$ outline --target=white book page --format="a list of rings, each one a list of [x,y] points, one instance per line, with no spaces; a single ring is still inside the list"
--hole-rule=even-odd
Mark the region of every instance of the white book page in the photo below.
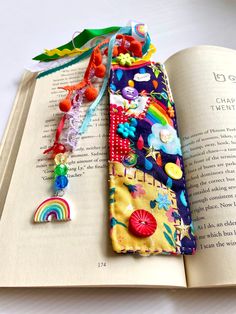
[[[86,134],[79,139],[77,149],[69,159],[69,186],[64,197],[70,202],[74,218],[70,222],[38,224],[32,222],[35,209],[45,199],[52,196],[52,183],[53,161],[48,161],[48,156],[43,155],[44,148],[52,145],[56,126],[61,115],[58,108],[58,100],[64,97],[64,92],[56,87],[71,84],[79,81],[87,63],[82,63],[37,80],[36,85],[14,171],[0,222],[0,286],[154,286],[166,286],[185,287],[186,283],[184,265],[182,257],[155,256],[151,257],[140,257],[113,253],[109,236],[108,183],[107,154],[108,144],[108,104],[106,96],[100,105]],[[84,104],[81,114],[83,115],[86,109]]]
[[[191,210],[197,237],[197,252],[195,256],[187,256],[185,260],[188,286],[192,287],[226,285],[232,285],[236,284],[236,166],[236,52],[232,50],[218,47],[202,46],[188,49],[176,54],[167,60],[166,65],[174,98],[176,103],[179,129],[182,143],[187,185]]]

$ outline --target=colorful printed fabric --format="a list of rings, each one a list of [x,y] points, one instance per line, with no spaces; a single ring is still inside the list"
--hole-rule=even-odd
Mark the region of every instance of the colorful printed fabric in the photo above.
[[[194,254],[196,246],[185,185],[184,171],[180,140],[178,134],[174,103],[169,89],[168,80],[163,66],[159,63],[140,61],[130,64],[130,60],[122,56],[123,64],[129,61],[128,66],[113,63],[111,72],[109,89],[110,95],[110,130],[109,134],[110,156],[110,209],[111,237],[114,251],[118,253],[138,253],[142,255],[159,254]]]

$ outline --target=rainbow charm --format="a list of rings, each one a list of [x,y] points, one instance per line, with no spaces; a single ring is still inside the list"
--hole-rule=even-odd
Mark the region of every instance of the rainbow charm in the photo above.
[[[68,203],[65,199],[58,197],[51,197],[42,202],[38,207],[35,212],[34,217],[34,222],[36,223],[49,222],[49,217],[56,221],[69,221],[70,219],[70,208]]]

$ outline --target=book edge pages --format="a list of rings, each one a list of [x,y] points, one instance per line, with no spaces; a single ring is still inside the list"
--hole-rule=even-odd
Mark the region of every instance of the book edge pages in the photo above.
[[[16,95],[11,113],[0,145],[0,171],[1,175],[0,180],[0,192],[1,196],[0,201],[0,217],[1,217],[6,197],[10,183],[16,159],[20,145],[22,136],[30,105],[36,81],[35,80],[35,75],[27,71],[23,75],[21,79],[19,87]]]
[[[165,65],[174,61],[177,65],[181,57],[182,57],[182,61],[183,61],[181,65],[183,66],[185,60],[184,59],[186,55],[191,54],[191,53],[196,51],[200,53],[200,52],[204,51],[211,52],[234,54],[235,56],[235,50],[230,48],[210,45],[198,45],[196,46],[187,48],[180,51],[179,51],[171,56],[165,61]],[[190,266],[190,262],[187,262],[187,259],[189,259],[193,257],[184,256],[185,271],[187,284],[187,287],[192,289],[193,288],[211,288],[216,287],[214,288],[223,287],[234,287],[236,282],[231,279],[232,280],[225,281],[227,280],[221,280],[221,282],[217,282],[212,284],[210,283],[208,284],[203,282],[203,284],[195,283],[193,284],[190,279],[190,274],[192,274],[192,267]],[[177,92],[174,96],[174,97],[176,101]],[[176,58],[176,57],[180,58],[177,61]],[[175,76],[172,80],[176,79],[176,77]],[[169,70],[170,68],[170,63],[169,65]],[[230,97],[226,95],[225,97]],[[178,114],[178,110],[177,108],[177,112]],[[194,261],[194,256],[193,259]]]
[[[183,49],[180,50],[170,56],[164,61],[164,66],[170,59],[174,58],[180,54],[183,54],[189,51],[190,53],[193,50],[200,49],[204,49],[213,50],[218,49],[216,50],[228,51],[235,52],[235,50],[231,48],[225,47],[214,45],[197,45],[195,46],[194,46]]]

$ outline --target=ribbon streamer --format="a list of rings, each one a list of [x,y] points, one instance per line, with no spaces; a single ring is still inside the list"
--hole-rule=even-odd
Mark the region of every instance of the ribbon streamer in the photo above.
[[[122,34],[126,33],[130,34],[131,33],[131,29],[130,25],[125,27],[121,28],[118,32],[111,37],[108,48],[108,54],[107,63],[106,74],[100,91],[99,94],[96,99],[90,106],[86,113],[86,115],[79,131],[78,132],[81,136],[86,130],[90,122],[94,112],[95,111],[103,96],[105,92],[108,82],[111,64],[113,49],[115,43],[116,37],[118,34]]]
[[[102,36],[111,33],[117,32],[121,27],[117,26],[113,26],[111,27],[100,29],[85,29],[71,41],[59,47],[55,48],[61,51],[64,49],[74,50],[76,46],[76,48],[80,48],[85,45],[88,41],[96,37]],[[33,58],[33,60],[44,61],[49,61],[53,59],[55,60],[61,57],[56,54],[50,56],[47,54],[43,53]]]
[[[111,65],[113,49],[115,43],[116,37],[119,34],[131,34],[132,27],[131,29],[130,25],[125,27],[121,28],[117,33],[112,36],[109,43],[108,52],[107,64],[106,75],[103,82],[100,92],[96,99],[90,106],[86,113],[86,115],[82,124],[81,127],[78,132],[80,135],[84,133],[86,131],[89,124],[95,111],[101,100],[106,90],[107,84],[108,84],[109,76]],[[143,54],[146,54],[149,48],[150,44],[150,37],[147,33],[146,41],[144,45],[142,50]]]

